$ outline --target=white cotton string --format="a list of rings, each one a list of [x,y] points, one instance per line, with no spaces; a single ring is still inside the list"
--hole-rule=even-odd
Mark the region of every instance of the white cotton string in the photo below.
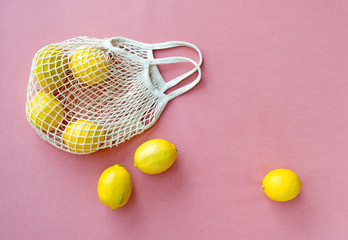
[[[202,54],[198,48],[190,43],[174,41],[156,44],[148,44],[121,37],[106,39],[98,39],[86,37],[79,37],[62,42],[46,46],[38,51],[34,57],[28,84],[26,113],[29,121],[41,138],[58,148],[76,154],[87,154],[103,148],[115,146],[123,142],[153,126],[160,116],[168,101],[180,95],[193,88],[201,79]],[[169,81],[165,82],[156,65],[177,63],[178,62],[186,62],[194,65],[191,70]],[[179,56],[155,59],[152,52],[157,49],[166,49],[181,46],[187,47],[197,50],[199,57],[198,62],[186,57]],[[198,73],[196,79],[188,84],[165,95],[166,90],[176,85],[191,75],[196,72]]]

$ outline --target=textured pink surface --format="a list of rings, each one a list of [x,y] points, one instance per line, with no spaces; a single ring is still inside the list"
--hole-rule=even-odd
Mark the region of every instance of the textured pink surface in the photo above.
[[[2,1],[0,10],[1,38],[1,90],[0,199],[0,239],[269,239],[348,239],[348,64],[348,3],[342,0],[282,1],[265,0],[187,1],[27,1]],[[24,109],[28,77],[32,58],[36,51],[44,45],[83,35],[101,38],[122,36],[149,43],[180,39],[196,44],[204,52],[203,81],[191,91],[170,102],[156,125],[148,131],[117,147],[85,156],[76,156],[57,149],[40,139],[27,122]],[[97,183],[102,170],[116,163],[122,163],[131,173],[134,183],[134,192],[126,207],[113,211],[102,205],[97,197]],[[172,141],[179,150],[179,157],[171,169],[162,174],[154,176],[145,175],[133,166],[133,154],[140,143],[153,138],[162,138]],[[285,204],[270,201],[261,190],[261,181],[266,173],[275,168],[289,168],[298,173],[303,183],[303,188],[298,198]],[[168,80],[178,72],[167,66],[161,69]],[[181,50],[162,53],[170,55],[178,53],[191,55],[191,51]],[[190,67],[185,65],[180,70]]]

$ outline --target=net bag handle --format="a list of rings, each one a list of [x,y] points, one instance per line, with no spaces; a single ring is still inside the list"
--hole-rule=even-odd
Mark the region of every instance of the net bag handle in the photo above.
[[[154,44],[146,44],[149,49],[156,50],[167,49],[177,47],[186,47],[194,49],[198,53],[199,57],[199,61],[197,62],[189,58],[183,57],[178,57],[160,58],[152,60],[152,64],[157,64],[155,65],[163,64],[167,64],[181,62],[188,62],[193,64],[194,68],[187,72],[167,82],[161,90],[162,94],[163,93],[172,87],[173,87],[197,71],[198,75],[195,80],[187,85],[180,88],[167,95],[169,101],[170,100],[186,92],[191,89],[198,84],[201,78],[201,71],[200,67],[203,61],[203,57],[201,52],[199,48],[191,43],[180,41],[170,41],[166,42]]]
[[[195,80],[184,86],[166,95],[168,101],[188,91],[198,84],[201,78],[201,69],[197,62],[189,58],[183,57],[166,57],[168,58],[153,59],[148,61],[150,65],[172,64],[173,63],[186,62],[194,64],[194,68],[187,72],[171,80],[164,85],[160,91],[163,93],[170,88],[176,85],[182,81],[186,78],[191,75],[197,71],[198,73],[197,78],[196,76]]]
[[[166,49],[177,47],[188,47],[193,49],[197,52],[199,56],[199,60],[198,65],[201,66],[203,59],[202,53],[198,47],[190,43],[181,41],[168,41],[170,42],[166,42],[154,44],[144,44],[149,48],[153,50],[157,50]]]
[[[198,75],[195,80],[188,84],[180,88],[175,90],[166,96],[168,101],[186,92],[191,89],[198,84],[201,78],[201,71],[200,67],[203,61],[203,57],[200,49],[196,46],[190,43],[182,41],[170,41],[161,43],[151,44],[144,43],[140,42],[130,39],[122,37],[113,37],[115,38],[106,39],[106,46],[112,49],[117,52],[121,52],[131,58],[146,62],[148,64],[153,65],[168,64],[182,62],[188,62],[193,64],[194,68],[187,72],[167,82],[164,86],[160,91],[164,94],[169,88],[173,87],[197,71]],[[135,45],[146,49],[155,50],[167,49],[177,47],[188,47],[194,49],[198,53],[199,57],[199,61],[197,62],[189,58],[176,56],[177,57],[170,57],[160,58],[154,59],[153,57],[149,59],[143,59],[130,53],[124,51],[114,46],[113,42],[117,42],[121,43],[123,42]]]

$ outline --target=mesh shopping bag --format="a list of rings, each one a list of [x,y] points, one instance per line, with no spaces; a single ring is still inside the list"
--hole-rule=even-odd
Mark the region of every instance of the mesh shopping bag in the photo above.
[[[41,138],[60,149],[77,154],[87,154],[103,148],[115,146],[153,126],[160,116],[168,101],[184,93],[194,87],[201,80],[201,71],[202,55],[199,49],[190,43],[175,41],[156,44],[147,44],[121,37],[106,39],[99,39],[84,37],[79,37],[62,42],[45,46],[36,53],[32,63],[27,92],[26,114],[29,121]],[[153,50],[170,48],[183,46],[195,49],[200,57],[198,62],[186,57],[170,57],[154,59]],[[176,63],[178,62],[188,62],[194,66],[191,70],[176,78],[165,82],[156,65]],[[170,88],[176,85],[195,72],[199,73],[196,78],[190,83],[167,94],[165,92]]]

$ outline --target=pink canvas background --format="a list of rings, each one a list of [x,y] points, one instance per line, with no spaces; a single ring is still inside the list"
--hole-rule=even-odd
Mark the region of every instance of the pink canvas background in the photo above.
[[[2,1],[0,11],[1,125],[0,166],[0,239],[212,239],[348,239],[348,43],[348,3],[342,0],[282,1],[269,0],[183,1],[28,1]],[[45,45],[79,36],[88,36],[100,38],[122,36],[149,43],[178,40],[194,43],[202,50],[204,57],[202,82],[191,91],[170,102],[154,127],[120,146],[84,156],[77,156],[57,149],[42,140],[29,125],[25,116],[26,89],[32,59],[36,51]],[[114,212],[101,204],[97,195],[97,181],[103,169],[120,162],[131,172],[134,183],[133,195],[127,205]],[[133,166],[133,154],[140,144],[152,138],[164,138],[174,143],[179,150],[177,161],[168,172],[154,176],[145,175]],[[272,202],[261,190],[261,182],[266,173],[274,168],[289,168],[298,173],[303,184],[299,197],[287,203]],[[184,65],[174,69],[168,66],[161,69],[167,80],[191,67]],[[194,52],[183,49],[158,54],[185,54],[194,57]]]

